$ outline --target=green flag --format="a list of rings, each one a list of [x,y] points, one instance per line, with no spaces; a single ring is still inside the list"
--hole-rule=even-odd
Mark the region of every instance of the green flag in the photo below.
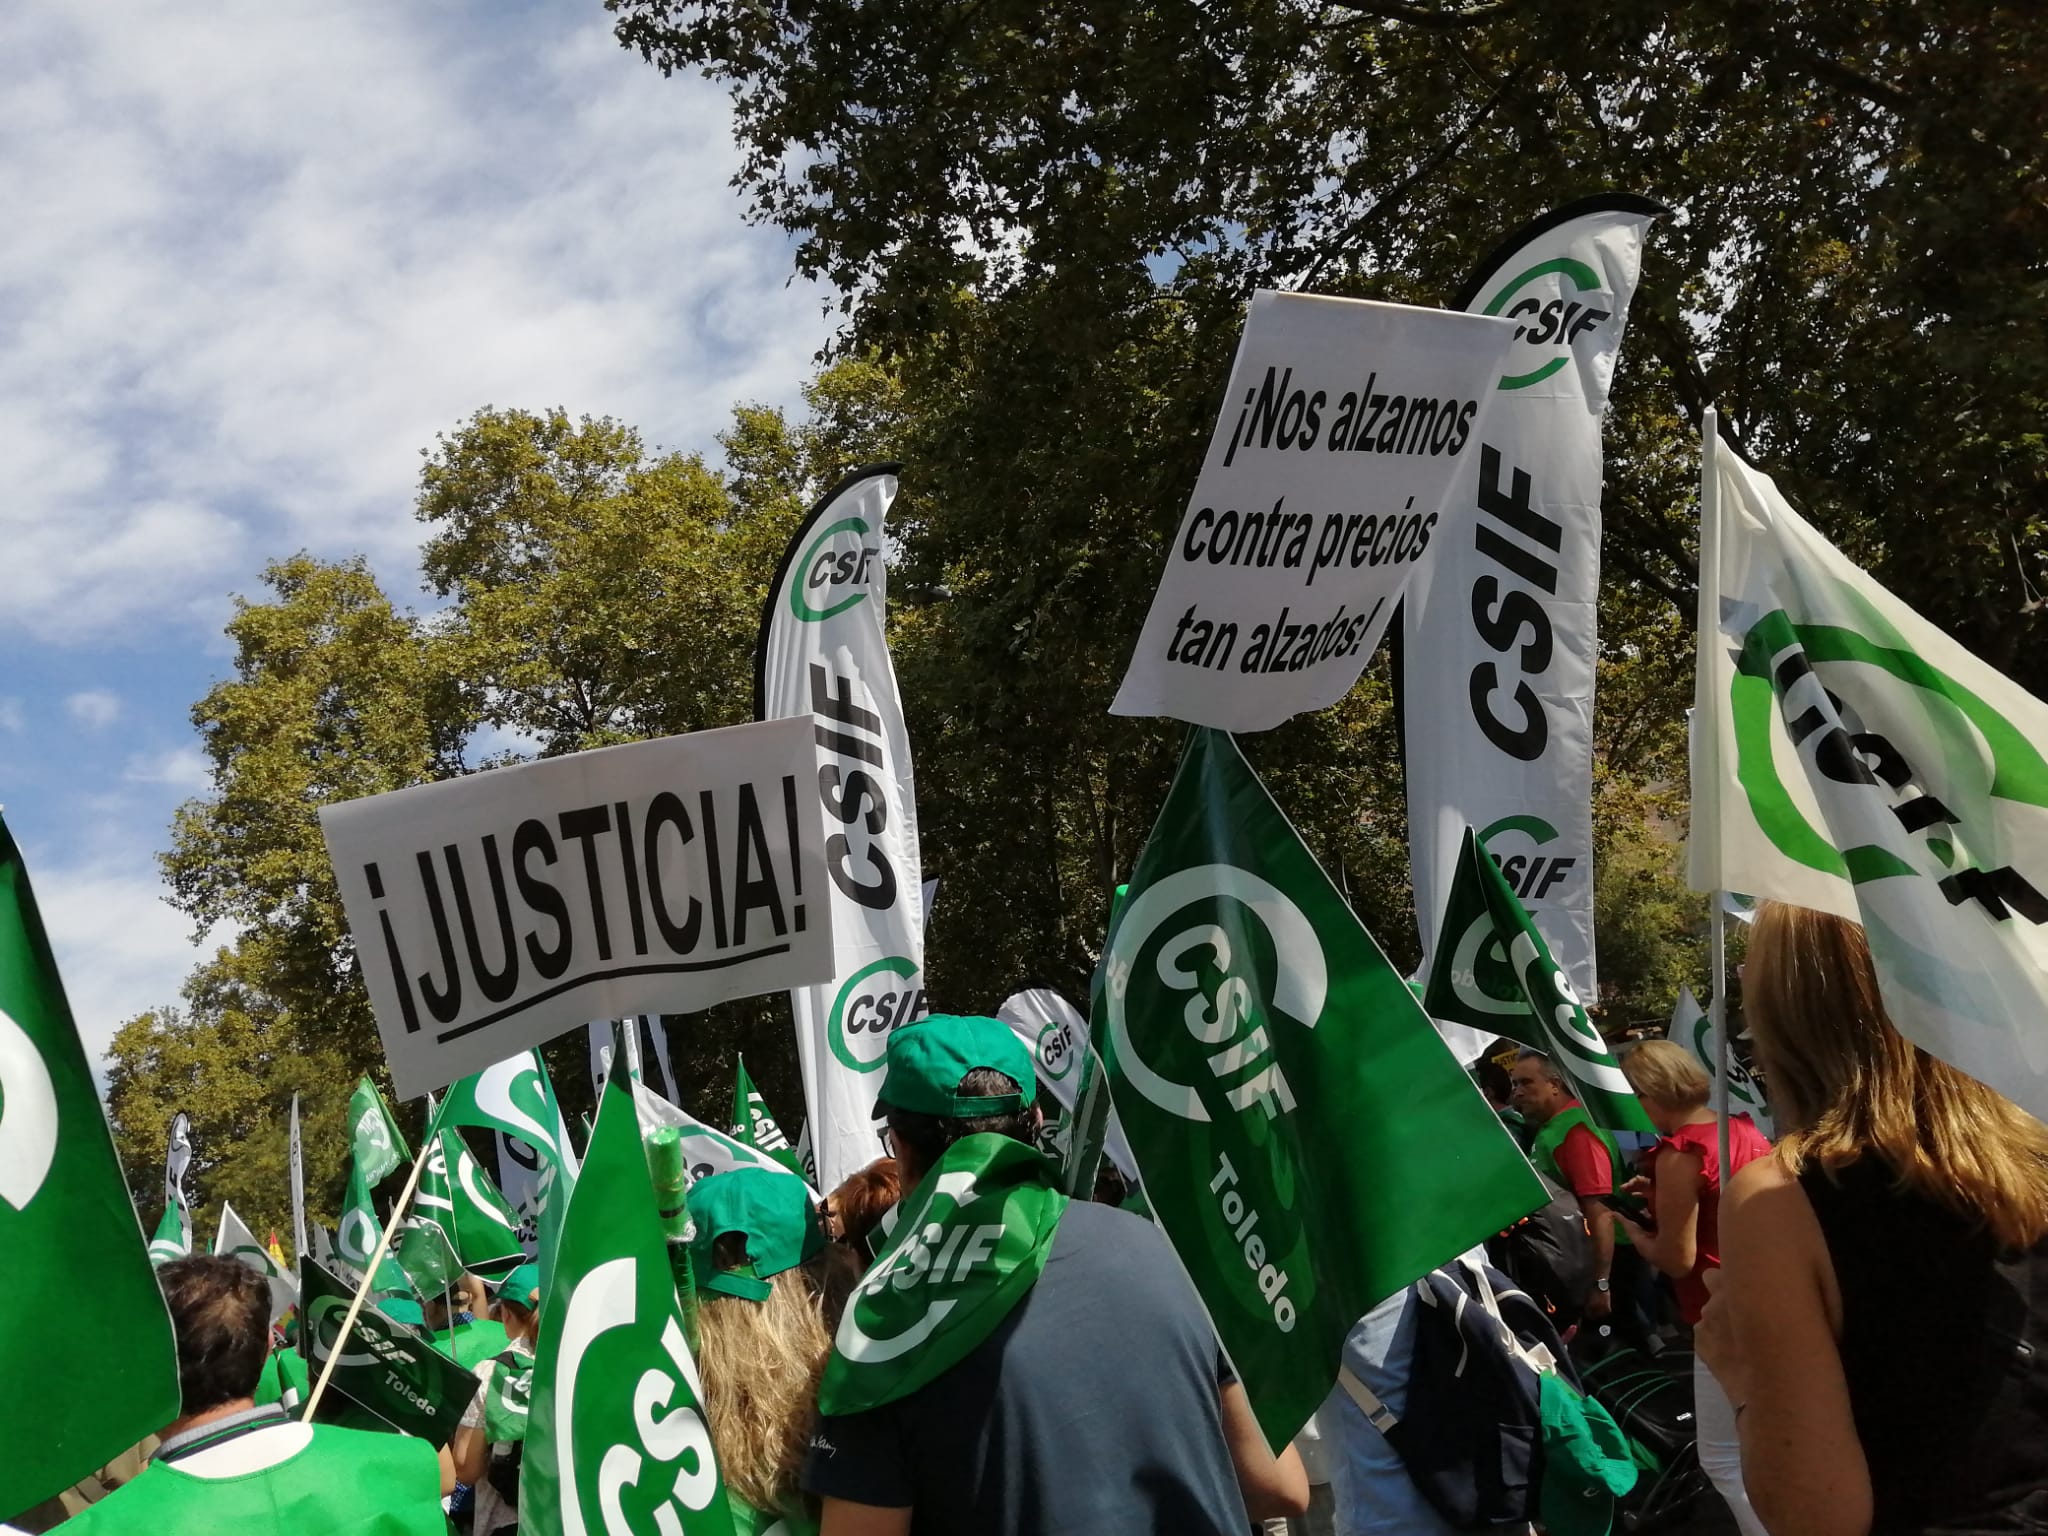
[[[731,1136],[744,1144],[769,1155],[788,1169],[801,1175],[802,1167],[788,1139],[769,1110],[744,1065],[743,1056],[737,1056]]]
[[[411,1153],[383,1095],[370,1078],[364,1074],[350,1098],[349,1112],[354,1159],[369,1185],[374,1186],[411,1158]]]
[[[172,1329],[19,851],[0,819],[0,1291],[7,1313],[0,1325],[0,1497],[1,1519],[67,1487],[178,1416],[180,1393]],[[90,1306],[90,1327],[71,1327],[83,1303]]]
[[[334,1250],[336,1258],[359,1273],[366,1271],[381,1235],[382,1227],[374,1208],[369,1185],[359,1162],[352,1162],[344,1209],[335,1239]],[[373,1287],[377,1291],[407,1291],[411,1289],[408,1279],[387,1250]]]
[[[448,1290],[464,1269],[443,1226],[429,1215],[417,1214],[406,1219],[394,1241],[398,1263],[413,1286],[424,1297]]]
[[[1494,861],[1468,827],[1454,874],[1424,1000],[1431,1017],[1510,1037],[1546,1054],[1567,1077],[1591,1119],[1605,1131],[1655,1132],[1601,1034],[1593,1025],[1531,918]]]
[[[368,1304],[361,1308],[343,1346],[317,1417],[327,1422],[326,1398],[338,1390],[392,1429],[419,1437],[438,1447],[447,1442],[480,1386],[474,1375],[435,1347],[422,1329],[394,1320]],[[300,1345],[312,1380],[317,1382],[333,1349],[352,1297],[352,1289],[308,1257],[300,1261],[300,1282],[303,1305]]]
[[[1343,1337],[1371,1306],[1544,1203],[1539,1181],[1408,990],[1224,732],[1195,730],[1116,917],[1099,967],[1091,1032],[1155,1216],[1177,1249],[1274,1449],[1296,1433],[1335,1382]]]
[[[185,1256],[189,1251],[183,1215],[175,1205],[167,1205],[147,1249],[152,1265],[159,1266],[174,1259]]]
[[[631,1094],[621,1074],[608,1083],[583,1168],[562,1226],[553,1295],[535,1363],[519,1500],[522,1533],[598,1530],[658,1530],[690,1536],[731,1536],[732,1524],[707,1427],[701,1413],[696,1365],[689,1351]]]
[[[462,1269],[485,1275],[505,1272],[526,1260],[517,1235],[520,1218],[479,1165],[458,1131],[446,1126],[432,1134],[415,1202],[417,1216],[440,1227]],[[401,1262],[419,1284],[427,1283],[402,1253]]]
[[[1041,1275],[1068,1198],[1057,1190],[1058,1166],[1035,1149],[998,1133],[965,1136],[946,1150],[924,1177],[895,1229],[896,1236],[848,1299],[819,1390],[819,1411],[832,1415],[859,1412],[898,1400],[960,1361],[1001,1323]]]
[[[478,1126],[513,1136],[533,1149],[539,1161],[535,1187],[537,1252],[544,1304],[552,1294],[552,1278],[561,1227],[578,1171],[578,1157],[542,1057],[537,1050],[529,1050],[456,1082],[448,1091],[439,1122],[445,1127]]]

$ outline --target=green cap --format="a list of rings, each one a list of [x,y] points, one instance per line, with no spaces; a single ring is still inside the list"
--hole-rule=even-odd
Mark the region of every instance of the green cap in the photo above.
[[[378,1300],[375,1304],[376,1309],[394,1321],[420,1327],[424,1326],[424,1314],[418,1301],[407,1297],[392,1296]]]
[[[538,1264],[528,1261],[517,1266],[496,1283],[496,1294],[502,1300],[511,1300],[531,1309],[536,1305],[535,1293],[540,1286],[540,1272]]]
[[[698,1290],[762,1301],[768,1299],[772,1277],[817,1255],[825,1240],[807,1185],[793,1174],[757,1167],[742,1167],[703,1178],[689,1189],[689,1209],[696,1229],[688,1250],[693,1279]],[[738,1269],[717,1270],[713,1258],[718,1237],[735,1232],[745,1237],[747,1263]]]
[[[885,1077],[880,1089],[875,1119],[894,1108],[945,1118],[968,1118],[1012,1112],[1034,1102],[1037,1076],[1029,1051],[1008,1025],[984,1016],[931,1015],[919,1022],[893,1030],[887,1044]],[[995,1069],[1019,1083],[1021,1091],[987,1096],[964,1096],[957,1091],[966,1075],[977,1068]]]

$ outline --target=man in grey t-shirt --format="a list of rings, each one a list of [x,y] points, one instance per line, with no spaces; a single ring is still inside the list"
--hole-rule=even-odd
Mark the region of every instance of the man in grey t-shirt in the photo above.
[[[819,1418],[803,1474],[803,1487],[824,1500],[822,1536],[1003,1536],[1044,1531],[1105,1536],[1139,1530],[1242,1536],[1254,1518],[1301,1513],[1309,1493],[1295,1452],[1272,1456],[1196,1298],[1162,1234],[1141,1217],[1078,1201],[1064,1208],[1039,1277],[993,1329],[954,1364],[906,1394],[875,1408]],[[963,1137],[993,1132],[1030,1145],[1036,1133],[1035,1074],[1017,1037],[993,1020],[940,1017],[893,1033],[881,1099],[908,1203],[928,1168]]]

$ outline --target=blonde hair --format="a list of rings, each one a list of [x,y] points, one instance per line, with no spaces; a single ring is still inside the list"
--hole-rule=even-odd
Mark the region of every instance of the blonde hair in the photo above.
[[[809,1265],[773,1275],[768,1297],[762,1301],[700,1291],[698,1360],[711,1436],[724,1482],[740,1499],[765,1514],[789,1514],[797,1511],[797,1481],[811,1432],[819,1383],[830,1347]]]
[[[1793,1127],[1780,1143],[1780,1155],[1795,1174],[1808,1160],[1832,1172],[1873,1153],[1889,1165],[1902,1185],[1982,1225],[2007,1248],[2029,1249],[2048,1232],[2048,1128],[1992,1089],[1927,1054],[1900,1035],[1886,1014],[1861,926],[1828,914],[1779,903],[1763,903],[1752,928],[1744,979],[1745,1009],[1779,1121]]]
[[[1639,1097],[1671,1108],[1690,1111],[1706,1105],[1711,1094],[1711,1080],[1693,1055],[1682,1046],[1667,1040],[1647,1040],[1635,1046],[1621,1058],[1621,1069]]]

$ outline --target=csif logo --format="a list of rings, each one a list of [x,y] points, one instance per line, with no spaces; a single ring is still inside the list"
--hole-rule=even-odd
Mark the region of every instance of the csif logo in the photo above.
[[[711,1436],[696,1405],[702,1399],[696,1368],[675,1316],[663,1316],[658,1345],[673,1369],[648,1368],[632,1379],[632,1367],[649,1356],[639,1335],[650,1331],[655,1319],[639,1320],[639,1261],[627,1255],[596,1266],[573,1289],[562,1314],[556,1386],[560,1530],[569,1536],[647,1529],[678,1533],[688,1527],[688,1516],[706,1509],[720,1489]]]
[[[1477,834],[1481,847],[1491,854],[1505,879],[1523,904],[1549,899],[1554,888],[1570,877],[1579,862],[1575,855],[1539,851],[1558,840],[1560,832],[1543,818],[1530,814],[1516,814],[1498,819]],[[1514,847],[1517,838],[1526,838],[1534,851],[1519,851]],[[1495,846],[1496,837],[1505,841],[1507,852]]]
[[[18,1211],[25,1210],[42,1188],[54,1163],[58,1142],[59,1116],[55,1089],[47,1067],[33,1039],[4,1009],[0,1009],[0,1200]]]
[[[847,611],[871,595],[871,580],[881,569],[881,548],[871,540],[869,523],[858,517],[847,517],[821,529],[793,568],[788,597],[793,615],[801,622],[820,622]]]
[[[928,1008],[918,965],[905,957],[891,956],[876,960],[856,971],[842,986],[833,1003],[827,1029],[831,1050],[843,1066],[857,1073],[875,1072],[883,1066],[889,1032],[922,1016]]]
[[[1613,296],[1601,292],[1601,277],[1589,265],[1572,257],[1559,257],[1529,267],[1499,288],[1481,313],[1519,321],[1516,340],[1553,354],[1525,372],[1503,376],[1498,387],[1505,392],[1525,388],[1546,380],[1566,366],[1573,344],[1613,317]],[[1553,275],[1558,279],[1553,297],[1541,296],[1554,285],[1543,285],[1534,292],[1524,291]]]
[[[976,1197],[977,1183],[973,1173],[955,1169],[939,1176],[921,1215],[928,1218],[872,1268],[855,1289],[844,1312],[834,1345],[855,1366],[886,1364],[921,1346],[959,1305],[959,1296],[943,1294],[994,1253],[1004,1231],[1000,1223],[970,1227],[956,1223],[949,1238],[947,1221]],[[868,1315],[891,1289],[904,1293],[916,1288],[912,1315],[890,1334],[869,1332],[869,1324],[882,1320]]]
[[[1060,1083],[1070,1075],[1077,1057],[1074,1029],[1069,1021],[1056,1020],[1044,1025],[1036,1039],[1034,1052],[1039,1069],[1049,1083]]]
[[[1313,925],[1288,896],[1264,879],[1232,864],[1204,864],[1176,871],[1133,898],[1107,954],[1107,1010],[1117,1063],[1134,1088],[1159,1110],[1188,1121],[1207,1124],[1214,1118],[1208,1098],[1221,1096],[1221,1107],[1241,1115],[1257,1107],[1268,1121],[1293,1110],[1296,1099],[1275,1057],[1268,1024],[1280,1016],[1312,1030],[1321,1018],[1329,987],[1327,962]],[[1158,1066],[1170,1055],[1188,1055],[1178,1040],[1155,1041],[1151,1062],[1136,1047],[1129,1030],[1132,1011],[1147,1019],[1177,1013],[1206,1072]],[[1221,903],[1232,902],[1253,913],[1271,947],[1270,968],[1262,967],[1258,946],[1241,953],[1214,914]],[[1161,988],[1166,995],[1133,1009],[1133,992]],[[1154,955],[1149,970],[1140,963],[1149,950]]]

